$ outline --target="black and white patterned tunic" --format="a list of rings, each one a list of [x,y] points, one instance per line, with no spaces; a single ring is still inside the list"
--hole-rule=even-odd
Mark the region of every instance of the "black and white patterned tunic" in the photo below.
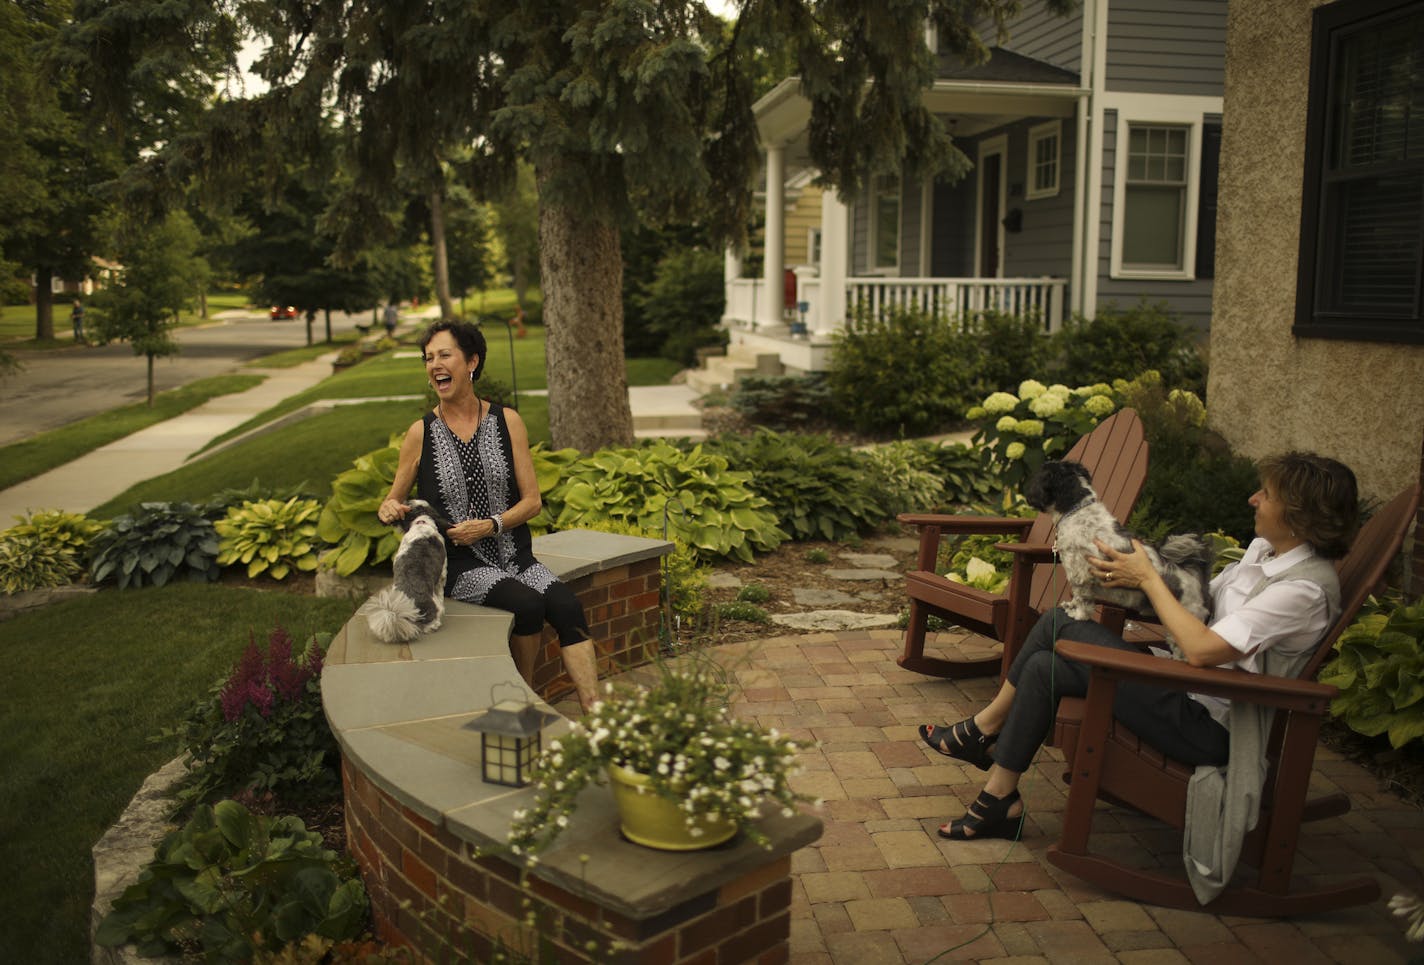
[[[433,412],[424,416],[424,436],[418,474],[418,492],[454,523],[502,514],[519,500],[511,445],[502,405],[490,402],[490,409],[469,440],[462,440]],[[457,546],[447,540],[449,559],[446,594],[456,599],[477,604],[483,603],[491,588],[501,579],[512,578],[543,594],[557,578],[533,557],[531,536],[527,526],[522,524],[468,546]]]

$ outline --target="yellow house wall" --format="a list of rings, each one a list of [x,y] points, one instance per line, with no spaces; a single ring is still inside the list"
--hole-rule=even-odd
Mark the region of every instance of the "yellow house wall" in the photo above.
[[[784,236],[785,266],[790,267],[808,264],[808,239],[809,229],[819,227],[821,222],[821,203],[822,189],[808,184],[800,193],[786,214]]]
[[[1424,435],[1424,346],[1295,338],[1291,335],[1296,293],[1310,50],[1312,0],[1253,0],[1229,5],[1215,296],[1210,335],[1209,414],[1212,425],[1240,451],[1254,458],[1286,449],[1308,449],[1342,460],[1356,471],[1364,496],[1389,497],[1419,476]]]

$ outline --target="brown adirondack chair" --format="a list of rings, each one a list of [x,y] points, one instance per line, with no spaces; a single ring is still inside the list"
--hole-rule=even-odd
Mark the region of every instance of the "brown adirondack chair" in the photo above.
[[[1399,550],[1420,503],[1420,486],[1416,482],[1375,514],[1362,529],[1348,554],[1339,564],[1342,612],[1298,678],[1291,679],[1218,668],[1195,668],[1177,661],[1068,641],[1058,642],[1059,655],[1093,666],[1087,697],[1061,700],[1053,738],[1071,763],[1069,795],[1059,842],[1048,849],[1048,860],[1092,884],[1148,903],[1194,910],[1200,907],[1184,874],[1136,868],[1088,850],[1096,799],[1127,805],[1180,830],[1185,826],[1187,784],[1194,770],[1164,757],[1112,719],[1112,701],[1118,681],[1141,680],[1277,708],[1267,744],[1268,769],[1257,826],[1246,838],[1241,860],[1259,870],[1254,884],[1239,879],[1204,908],[1212,913],[1264,917],[1312,914],[1376,900],[1381,890],[1373,877],[1293,889],[1292,869],[1302,822],[1345,814],[1351,806],[1347,795],[1337,793],[1308,801],[1307,792],[1320,725],[1337,688],[1313,680],[1341,632],[1348,626]]]
[[[1032,519],[929,514],[903,514],[897,517],[902,524],[920,527],[920,538],[916,569],[907,574],[906,589],[911,605],[903,655],[897,661],[900,666],[932,676],[960,678],[1005,672],[1037,617],[1069,595],[1066,581],[1053,563],[1054,522],[1046,512]],[[1125,523],[1147,478],[1148,448],[1137,412],[1126,408],[1105,420],[1080,439],[1063,458],[1084,464],[1102,501],[1118,520]],[[1008,593],[995,594],[951,581],[935,572],[940,540],[944,534],[1001,534],[1018,540],[998,546],[1015,554]],[[1003,644],[1003,655],[975,660],[953,660],[924,655],[926,623],[930,613]]]

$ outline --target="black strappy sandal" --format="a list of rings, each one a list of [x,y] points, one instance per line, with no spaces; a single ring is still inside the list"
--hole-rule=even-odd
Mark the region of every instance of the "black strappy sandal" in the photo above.
[[[995,762],[989,752],[999,735],[985,735],[971,717],[948,727],[941,727],[934,725],[919,725],[919,735],[926,744],[942,755],[969,763],[986,772]]]
[[[1026,812],[1021,811],[1019,815],[1010,818],[1008,811],[1021,797],[1016,789],[1000,799],[982,790],[964,816],[951,822],[946,832],[944,825],[937,829],[938,835],[949,840],[969,841],[983,839],[1014,839],[1019,835]]]

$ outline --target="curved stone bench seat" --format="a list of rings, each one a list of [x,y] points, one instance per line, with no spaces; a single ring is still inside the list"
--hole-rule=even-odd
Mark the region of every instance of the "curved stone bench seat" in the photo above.
[[[805,815],[768,817],[760,825],[774,845],[769,851],[740,839],[710,851],[678,854],[652,851],[621,839],[611,795],[604,786],[587,789],[569,826],[525,878],[514,857],[500,854],[514,811],[529,806],[534,793],[482,782],[479,735],[463,726],[492,703],[515,692],[494,685],[512,683],[524,694],[544,702],[570,690],[551,631],[547,631],[532,690],[522,682],[507,647],[513,617],[503,611],[448,600],[441,628],[404,646],[384,645],[372,637],[363,614],[356,613],[332,642],[321,677],[325,712],[342,750],[348,848],[361,866],[382,936],[414,946],[433,961],[488,961],[499,948],[527,953],[551,941],[559,961],[676,961],[705,946],[725,961],[752,960],[784,945],[789,934],[790,852],[820,837],[820,820]],[[574,530],[537,538],[534,552],[584,602],[604,673],[647,663],[657,652],[660,559],[673,546],[665,541]],[[545,729],[545,741],[568,731],[569,723],[560,717]]]

